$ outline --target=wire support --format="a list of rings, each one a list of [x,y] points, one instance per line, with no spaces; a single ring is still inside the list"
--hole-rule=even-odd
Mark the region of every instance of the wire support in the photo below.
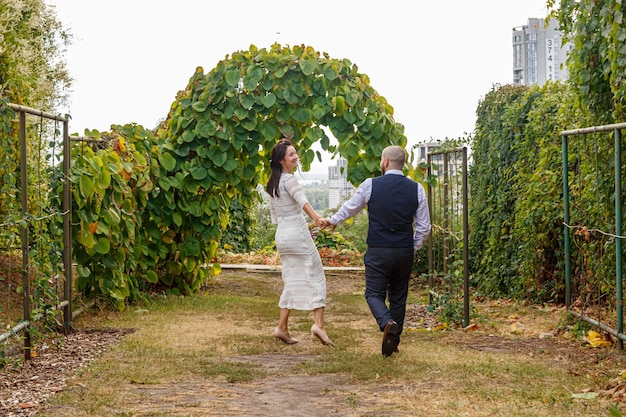
[[[63,212],[60,212],[57,211],[45,216],[39,217],[37,217],[27,216],[19,220],[11,222],[5,223],[0,223],[0,227],[2,227],[15,226],[20,220],[31,221],[40,221],[49,219],[56,216],[63,216],[69,213],[71,211],[67,210]]]
[[[433,223],[432,226],[432,228],[451,236],[457,240],[458,242],[462,241],[462,237],[460,237],[455,234],[450,230],[449,229],[445,229]]]
[[[564,222],[562,223],[568,228],[574,230],[581,230],[583,234],[593,232],[602,234],[602,235],[618,239],[626,239],[626,236],[614,234],[612,233],[606,232],[596,228],[590,229],[585,226],[572,226]]]

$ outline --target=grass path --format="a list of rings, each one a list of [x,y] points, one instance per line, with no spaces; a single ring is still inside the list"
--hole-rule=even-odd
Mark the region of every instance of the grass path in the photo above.
[[[380,353],[381,336],[363,298],[362,275],[328,274],[327,332],[337,346],[327,348],[308,335],[313,313],[293,311],[290,325],[292,336],[301,340],[298,344],[287,346],[270,336],[278,317],[277,303],[282,285],[279,273],[224,272],[207,290],[191,297],[159,298],[144,306],[132,306],[122,313],[103,311],[77,318],[77,328],[116,328],[135,329],[68,382],[65,390],[49,399],[38,416],[153,416],[402,416],[609,416],[609,407],[623,399],[623,383],[617,379],[626,367],[625,355],[614,348],[592,349],[555,328],[566,319],[564,310],[548,306],[527,306],[504,302],[487,302],[476,305],[476,331],[426,331],[420,322],[409,323],[411,328],[404,334],[399,354],[384,359]],[[408,301],[414,306],[425,303],[420,289],[415,288]],[[524,332],[511,332],[513,323],[523,324]]]

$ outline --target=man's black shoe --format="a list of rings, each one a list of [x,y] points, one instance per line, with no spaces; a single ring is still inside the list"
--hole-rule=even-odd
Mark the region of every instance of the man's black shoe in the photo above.
[[[388,357],[392,355],[397,348],[396,340],[396,336],[399,330],[398,324],[393,320],[389,320],[385,326],[384,331],[382,345],[382,354],[384,357]]]

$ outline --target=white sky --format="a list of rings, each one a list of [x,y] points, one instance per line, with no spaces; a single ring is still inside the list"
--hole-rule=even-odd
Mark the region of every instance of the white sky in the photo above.
[[[149,129],[166,117],[177,92],[184,89],[197,66],[202,66],[207,74],[221,60],[236,51],[247,50],[251,44],[266,49],[276,42],[291,46],[305,44],[336,59],[347,58],[369,77],[372,85],[394,108],[394,120],[403,124],[410,145],[436,139],[457,138],[473,131],[478,102],[497,84],[512,84],[511,28],[527,24],[528,18],[543,18],[547,15],[546,0],[387,0],[318,0],[312,3],[293,0],[176,0],[115,0],[99,1],[73,0],[45,0],[56,7],[58,18],[73,34],[75,39],[67,54],[67,61],[74,83],[69,107],[60,111],[71,115],[70,132],[82,134],[85,128],[107,131],[112,124],[138,123]],[[334,160],[314,165],[311,171],[327,173],[326,166]]]

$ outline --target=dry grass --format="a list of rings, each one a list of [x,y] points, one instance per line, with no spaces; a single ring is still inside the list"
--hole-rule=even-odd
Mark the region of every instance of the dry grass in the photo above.
[[[615,380],[626,367],[625,355],[614,348],[591,349],[564,331],[565,311],[551,306],[528,306],[505,301],[477,303],[476,331],[428,331],[417,325],[403,336],[400,353],[385,359],[380,354],[380,334],[362,296],[362,276],[328,276],[327,331],[337,346],[325,348],[307,334],[312,321],[311,312],[292,312],[291,333],[301,341],[288,347],[270,336],[278,317],[277,301],[281,286],[280,275],[267,273],[248,274],[224,272],[216,283],[204,293],[191,297],[165,299],[121,313],[106,312],[77,320],[78,327],[136,328],[119,344],[70,381],[64,393],[54,396],[39,414],[43,416],[207,416],[220,415],[397,416],[608,416],[612,404],[623,410],[622,382]],[[574,395],[586,392],[597,393],[593,399],[579,399]],[[522,323],[525,330],[518,334],[512,333],[514,323]],[[417,292],[411,295],[413,302],[423,299]]]

